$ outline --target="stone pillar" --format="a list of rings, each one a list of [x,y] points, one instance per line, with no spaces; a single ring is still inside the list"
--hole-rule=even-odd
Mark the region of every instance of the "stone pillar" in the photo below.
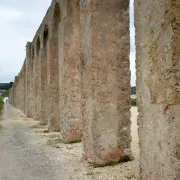
[[[59,67],[58,60],[59,62],[58,44],[58,39],[56,36],[50,38],[48,44],[48,53],[49,51],[48,60],[48,94],[47,92],[49,99],[49,105],[48,109],[49,113],[48,118],[48,129],[51,131],[58,131],[60,130],[60,126],[59,100],[59,89],[60,91],[59,84]]]
[[[47,119],[48,113],[48,107],[47,109],[48,103],[48,98],[47,89],[48,85],[47,76],[47,47],[45,46],[42,50],[41,63],[41,67],[40,65],[41,71],[41,119],[40,124],[45,125],[48,123],[48,117]]]
[[[27,116],[27,57],[25,60],[25,73],[24,84],[25,88],[24,97],[24,112]]]
[[[25,58],[24,65],[24,83],[23,81],[24,85],[24,114],[26,111],[26,60]]]
[[[31,89],[32,99],[31,103],[32,101],[32,117],[36,118],[35,117],[35,88],[36,90],[35,83],[35,76],[36,78],[35,73],[35,57],[34,46],[32,46],[31,51],[31,57],[32,61],[30,62],[32,62],[31,67],[31,85],[32,83]]]
[[[20,83],[18,88],[20,100],[19,102],[20,104],[20,108],[23,112],[23,105],[24,99],[23,101],[24,96],[24,92],[23,81],[23,66],[20,73]]]
[[[13,82],[12,93],[12,105],[14,105],[14,84]]]
[[[18,78],[17,91],[17,106],[20,110],[21,108],[21,100],[20,91],[22,91],[21,86],[21,70],[19,74],[18,73]]]
[[[18,88],[19,82],[19,74],[16,78],[15,89],[15,105],[18,109],[19,107],[19,98],[18,100],[19,94]]]
[[[17,103],[19,103],[18,99],[19,95],[18,87],[19,83],[19,73],[16,79],[16,80],[15,93],[16,91],[15,95],[16,93],[15,98],[15,105],[18,109],[19,108],[19,104]]]
[[[59,78],[59,24],[61,20],[61,12],[59,3],[57,2],[55,5],[53,10],[54,10],[51,21],[49,24],[50,26],[50,31],[47,46],[47,53],[48,51],[47,57],[47,61],[48,67],[47,71],[48,77],[48,91],[47,89],[49,100],[49,104],[48,109],[49,113],[48,122],[48,129],[51,131],[60,131],[60,117],[59,98],[60,85]]]
[[[46,94],[47,96],[46,101],[47,99],[46,106],[46,117],[48,124],[48,129],[51,130],[50,125],[51,124],[50,121],[50,112],[51,106],[50,101],[51,97],[50,93],[51,95],[50,76],[51,78],[50,74],[51,70],[50,72],[51,67],[50,69],[51,62],[50,61],[51,57],[50,53],[51,55],[50,44],[50,40],[48,40],[47,45],[47,83]]]
[[[40,120],[41,118],[41,69],[40,65],[41,59],[41,50],[39,49],[40,50],[36,53],[35,62],[34,60],[35,70],[35,90],[34,88],[35,92],[35,114],[34,118],[37,120]]]
[[[180,53],[180,35],[179,31],[180,17],[180,5],[179,1],[162,0],[158,1],[151,0],[147,1],[139,0],[135,0],[135,13],[136,35],[137,63],[137,87],[139,116],[138,117],[139,130],[140,148],[140,179],[145,180],[143,179],[154,180],[156,179],[161,180],[176,180],[180,179],[180,63],[179,59]]]
[[[60,88],[61,86],[60,95],[60,107],[61,123],[60,128],[61,126],[61,132],[62,140],[66,143],[75,142],[80,141],[82,136],[80,124],[81,124],[81,89],[80,84],[81,80],[80,67],[80,13],[79,0],[73,0],[75,1],[68,0],[66,7],[66,17],[62,20],[60,28],[60,32],[59,41],[61,45],[59,49],[60,49]]]
[[[22,98],[23,94],[22,85],[22,71],[21,69],[19,76],[19,80],[18,89],[19,103],[18,103],[19,105],[19,109],[23,110],[22,109]],[[21,94],[21,95],[20,96],[20,94]]]
[[[130,72],[129,51],[130,47],[129,28],[129,1],[119,0],[98,0],[95,2],[92,0],[80,0],[81,12],[82,40],[81,44],[82,50],[82,109],[83,131],[83,137],[85,156],[86,160],[95,165],[100,166],[129,159],[131,155],[130,145],[131,141],[130,128],[131,124],[130,117]]]
[[[19,81],[17,89],[18,93],[18,108],[22,110],[22,71],[20,71],[19,77]]]
[[[25,102],[24,98],[25,88],[24,84],[25,72],[25,67],[23,63],[22,72],[22,81],[21,79],[22,83],[22,96],[21,94],[22,98],[22,109],[24,112],[24,100]]]
[[[31,68],[32,61],[31,58],[31,44],[29,41],[26,46],[26,114],[28,117],[32,117],[33,113],[32,112],[32,97],[33,99],[32,92],[32,85],[31,81],[32,83],[31,77],[32,79]]]

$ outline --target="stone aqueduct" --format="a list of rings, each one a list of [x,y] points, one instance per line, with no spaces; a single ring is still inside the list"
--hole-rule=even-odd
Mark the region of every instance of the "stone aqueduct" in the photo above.
[[[130,130],[131,123],[130,118],[130,93],[129,40],[129,0],[53,0],[48,11],[32,42],[28,42],[26,46],[26,57],[21,71],[15,79],[14,85],[10,91],[10,102],[14,105],[23,110],[28,117],[32,117],[39,120],[41,124],[48,124],[49,130],[60,131],[63,142],[68,143],[83,140],[85,159],[92,164],[101,166],[109,163],[123,160],[131,156],[130,145],[131,141]],[[139,128],[140,164],[140,179],[145,180],[180,180],[180,56],[180,0],[135,0],[136,51],[138,108],[139,112],[138,121]]]

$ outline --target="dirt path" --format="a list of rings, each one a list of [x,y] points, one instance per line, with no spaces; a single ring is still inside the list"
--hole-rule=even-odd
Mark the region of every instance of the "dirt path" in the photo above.
[[[13,108],[9,105],[5,105],[2,124],[2,129],[0,133],[0,179],[3,180],[53,180],[66,179],[65,175],[65,171],[63,171],[61,164],[57,164],[49,158],[54,155],[51,154],[44,148],[36,143],[33,143],[33,138],[36,138],[27,133],[31,130],[28,124],[22,122],[23,116],[20,111]]]
[[[133,138],[132,143],[132,149],[135,160],[125,163],[118,164],[101,168],[94,168],[90,166],[82,160],[83,152],[82,143],[72,144],[65,144],[60,141],[59,133],[44,133],[47,127],[38,125],[38,122],[31,119],[26,118],[21,111],[9,105],[5,105],[5,107],[2,119],[3,119],[0,123],[4,127],[0,131],[0,180],[64,180],[68,179],[73,180],[129,180],[127,179],[138,180],[138,159],[139,155],[136,119],[137,115],[137,108],[134,107],[131,109],[132,113],[132,134]]]

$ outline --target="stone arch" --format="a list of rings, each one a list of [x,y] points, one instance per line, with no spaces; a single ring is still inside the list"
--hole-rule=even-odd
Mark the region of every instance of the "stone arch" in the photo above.
[[[54,8],[53,19],[52,30],[53,36],[58,34],[59,24],[61,20],[61,12],[59,3],[56,3]]]
[[[39,55],[40,47],[41,46],[40,37],[38,37],[37,40],[36,48],[36,52],[37,56]]]
[[[49,30],[47,25],[46,24],[44,28],[43,39],[43,47],[45,48],[47,46],[47,42],[49,37]]]
[[[59,126],[60,122],[59,103],[59,93],[60,89],[59,84],[59,32],[59,24],[61,20],[60,4],[58,3],[56,3],[54,7],[53,17],[52,22],[52,33],[49,46],[50,50],[49,55],[49,67],[47,68],[51,68],[48,71],[49,75],[48,79],[49,85],[48,93],[49,93],[50,102],[51,102],[49,106],[50,113],[49,114],[50,117],[48,118],[49,130],[55,131],[59,131],[60,130]]]

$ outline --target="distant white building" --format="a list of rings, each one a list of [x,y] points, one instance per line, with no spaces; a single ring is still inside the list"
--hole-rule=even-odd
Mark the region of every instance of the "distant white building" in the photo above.
[[[131,97],[131,99],[135,99],[136,100],[137,99],[137,95],[136,94],[132,94]]]
[[[5,93],[5,90],[0,89],[0,97],[4,91]]]

